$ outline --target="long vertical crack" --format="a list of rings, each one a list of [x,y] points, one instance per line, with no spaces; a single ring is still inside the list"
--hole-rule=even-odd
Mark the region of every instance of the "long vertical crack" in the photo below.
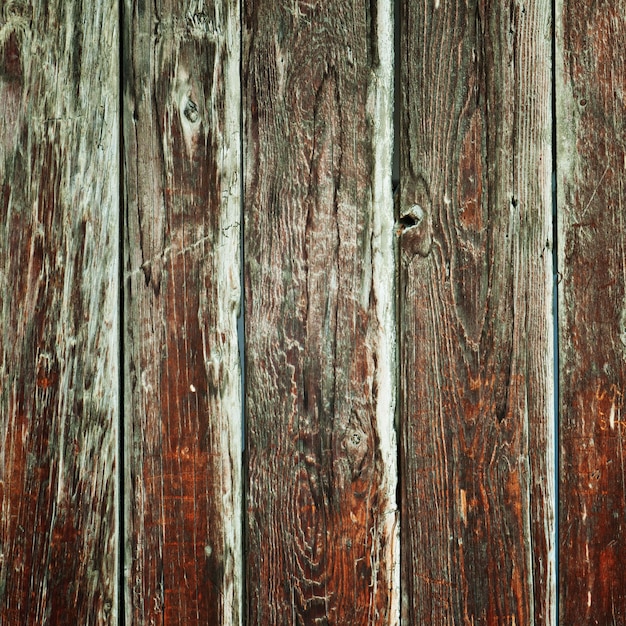
[[[125,626],[125,536],[126,532],[125,525],[125,425],[124,392],[125,387],[124,372],[124,262],[124,217],[125,213],[124,140],[124,62],[124,13],[123,0],[118,0],[117,15],[119,34],[118,65],[118,134],[119,155],[118,168],[119,189],[118,210],[118,345],[118,415],[117,486],[118,500],[117,504],[118,512],[118,591],[117,595],[118,613],[118,626]]]
[[[391,175],[394,206],[394,220],[398,218],[399,195],[401,191],[401,147],[402,101],[401,48],[402,44],[401,33],[402,11],[403,4],[402,0],[394,0],[393,13],[394,44],[393,65],[393,116],[392,177]],[[403,583],[402,576],[402,521],[401,517],[402,507],[402,483],[403,479],[402,462],[402,445],[401,384],[401,356],[402,334],[400,330],[400,275],[396,272],[394,301],[396,310],[395,314],[396,332],[396,365],[395,369],[396,387],[395,418],[396,450],[396,472],[397,476],[396,491],[396,505],[398,509],[398,522],[400,529],[398,560],[400,571],[397,581],[398,586],[397,595],[400,604],[398,608],[400,617],[402,614]],[[399,260],[396,249],[396,268]]]
[[[552,249],[553,275],[553,319],[554,381],[554,457],[555,461],[554,486],[554,503],[555,587],[555,600],[556,604],[555,619],[555,624],[559,625],[559,498],[560,464],[559,444],[560,436],[560,420],[559,383],[560,375],[559,352],[559,300],[558,296],[559,282],[559,273],[558,252],[559,248],[558,229],[557,174],[557,142],[556,87],[556,0],[552,0],[551,6],[552,18],[552,38],[551,55],[552,59],[551,80],[552,149],[551,153],[552,159]]]

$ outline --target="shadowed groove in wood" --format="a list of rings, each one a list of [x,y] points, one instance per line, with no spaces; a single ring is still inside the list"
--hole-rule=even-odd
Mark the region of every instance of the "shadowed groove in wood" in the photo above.
[[[118,127],[118,65],[115,58],[118,37],[115,3],[107,1],[93,4],[19,0],[2,4],[0,19],[0,320],[0,585],[0,624],[38,625],[46,623],[109,624],[117,620],[117,487],[116,483],[118,294],[116,286],[118,254]]]
[[[126,0],[124,14],[124,123],[126,183],[125,240],[125,316],[126,494],[126,617],[128,624],[239,624],[241,620],[241,404],[237,338],[239,299],[240,140],[239,3],[228,0],[177,3],[166,1],[148,4]]]
[[[260,1],[248,3],[244,11],[245,217],[247,518],[247,616],[250,624],[397,624],[396,540],[393,345],[391,163],[391,117],[392,41],[390,5],[376,2],[301,3]]]
[[[551,294],[550,9],[548,1],[516,2],[423,3],[415,0],[403,4],[401,46],[402,111],[398,229],[400,252],[400,379],[403,620],[408,623],[553,624],[555,619],[553,552],[553,459]]]

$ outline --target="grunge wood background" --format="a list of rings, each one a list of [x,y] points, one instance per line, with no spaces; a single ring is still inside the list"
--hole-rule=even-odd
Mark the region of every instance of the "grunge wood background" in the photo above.
[[[626,254],[623,199],[626,164],[626,4],[621,0],[405,0],[250,0],[153,0],[0,0],[0,625],[17,625],[451,625],[626,625],[625,534]]]

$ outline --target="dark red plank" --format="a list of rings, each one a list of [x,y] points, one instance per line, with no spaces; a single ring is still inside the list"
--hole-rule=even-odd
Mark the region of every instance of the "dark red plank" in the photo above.
[[[401,372],[400,377],[403,620],[408,624],[528,625],[554,623],[553,380],[551,333],[551,159],[550,2],[543,0],[524,2],[424,2],[412,0],[401,5],[401,175],[399,199]]]
[[[557,2],[557,83],[559,268],[561,275],[559,295],[561,360],[560,495],[560,624],[626,624],[626,590],[621,569],[626,560],[626,492],[624,438],[626,431],[623,395],[626,389],[626,222],[624,201],[626,140],[624,122],[626,87],[626,3],[621,0],[599,3],[565,0]]]
[[[126,1],[124,25],[124,120],[126,195],[125,286],[126,528],[126,622],[135,625],[239,624],[241,615],[241,409],[237,338],[239,298],[240,144],[239,47],[238,3],[228,0],[206,3],[164,1],[151,4]]]

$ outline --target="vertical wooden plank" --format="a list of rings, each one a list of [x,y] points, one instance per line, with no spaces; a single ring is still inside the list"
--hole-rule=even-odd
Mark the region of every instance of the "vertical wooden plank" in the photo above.
[[[247,3],[244,16],[245,257],[247,490],[247,612],[249,624],[397,624],[396,540],[394,411],[393,220],[391,201],[391,102],[393,38],[390,3],[373,1],[321,2],[258,0]]]
[[[410,0],[403,5],[401,43],[402,110],[399,221],[400,254],[402,542],[403,618],[410,624],[554,624],[553,501],[553,383],[551,313],[551,12],[548,0],[493,2],[484,0],[463,2]]]
[[[126,0],[124,22],[124,127],[126,182],[125,303],[126,507],[127,624],[239,624],[241,615],[241,409],[237,336],[239,300],[240,143],[239,10],[236,0],[135,2]]]
[[[117,549],[118,287],[118,40],[117,3],[107,0],[98,3],[22,0],[0,4],[0,353],[0,624],[28,625],[55,624],[112,624],[117,618]]]
[[[562,624],[626,624],[626,588],[620,568],[626,560],[626,485],[624,462],[626,371],[626,234],[625,202],[626,137],[624,130],[626,87],[626,2],[590,3],[573,0],[557,1],[557,147],[560,295],[560,408],[561,483],[560,492],[560,618]]]

